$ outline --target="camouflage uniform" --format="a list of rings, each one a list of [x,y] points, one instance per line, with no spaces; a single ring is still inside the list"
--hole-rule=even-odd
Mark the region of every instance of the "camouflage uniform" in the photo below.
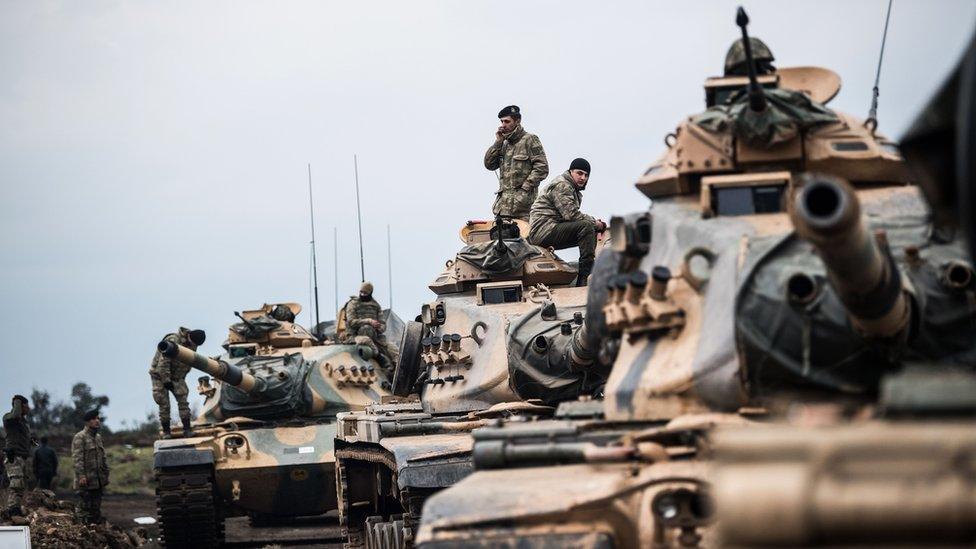
[[[499,179],[499,187],[493,207],[493,213],[497,216],[509,216],[524,219],[528,219],[531,206],[536,198],[538,185],[550,173],[545,153],[538,137],[528,133],[520,125],[500,142],[496,142],[487,150],[484,160],[485,167],[490,170],[500,170]]]
[[[560,249],[578,246],[580,251],[580,272],[588,274],[594,262],[596,245],[596,234],[597,224],[594,218],[581,212],[582,193],[573,181],[569,171],[566,171],[551,182],[531,207],[529,242],[535,245]]]
[[[346,322],[346,342],[363,344],[363,339],[357,340],[357,336],[364,336],[370,340],[373,348],[382,358],[388,362],[385,366],[395,365],[397,359],[396,352],[387,342],[385,335],[386,324],[381,320],[382,314],[382,308],[372,297],[365,299],[353,295],[344,307]],[[375,328],[371,325],[370,320],[376,320],[380,323],[379,328]]]
[[[190,411],[187,398],[190,391],[184,379],[191,367],[174,359],[166,358],[158,350],[152,361],[149,372],[152,382],[152,397],[159,407],[159,420],[165,432],[169,429],[171,412],[169,392],[173,394],[177,402],[179,416],[186,429],[190,424]],[[168,334],[162,339],[196,350],[197,346],[188,337],[189,330],[181,327],[177,333]],[[172,384],[170,389],[165,388],[168,383]]]
[[[28,459],[32,442],[31,432],[20,400],[14,400],[12,410],[3,416],[3,424],[6,435],[4,450],[6,461],[6,471],[9,482],[6,503],[6,509],[8,513],[20,513],[24,493],[31,482]]]
[[[102,520],[100,508],[104,487],[109,484],[109,471],[105,457],[105,453],[102,440],[99,434],[86,426],[74,436],[72,443],[72,457],[75,477],[74,486],[77,491],[79,498],[78,512],[79,518],[89,523],[98,523]],[[79,480],[83,477],[87,479],[86,485],[82,486]]]

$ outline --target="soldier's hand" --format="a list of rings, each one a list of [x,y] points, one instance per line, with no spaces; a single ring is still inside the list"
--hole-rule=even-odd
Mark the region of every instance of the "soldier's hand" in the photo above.
[[[596,226],[597,233],[598,232],[604,232],[607,228],[607,224],[601,219],[597,219]]]
[[[504,137],[504,135],[501,129],[500,128],[495,132],[496,143],[499,143],[503,141]]]
[[[86,476],[81,476],[78,480],[78,485],[81,487],[87,487],[88,483],[88,480]]]

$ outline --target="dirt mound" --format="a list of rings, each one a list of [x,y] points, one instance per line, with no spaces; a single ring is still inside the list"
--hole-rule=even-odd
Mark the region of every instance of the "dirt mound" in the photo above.
[[[25,518],[15,517],[10,523],[17,525],[25,525],[30,527],[32,547],[39,548],[62,549],[82,547],[104,547],[115,549],[138,547],[145,545],[145,537],[138,531],[126,531],[105,523],[98,525],[86,525],[76,518],[73,504],[57,499],[53,492],[46,490],[34,490],[25,495],[23,508],[25,513]]]

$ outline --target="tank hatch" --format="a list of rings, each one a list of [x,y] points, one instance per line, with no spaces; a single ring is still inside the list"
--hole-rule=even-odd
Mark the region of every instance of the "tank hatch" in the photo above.
[[[454,259],[447,262],[445,269],[428,287],[438,295],[472,291],[484,283],[508,281],[520,281],[526,287],[538,284],[563,285],[572,283],[576,276],[576,268],[559,258],[552,250],[530,244],[524,237],[528,232],[528,224],[521,220],[505,221],[500,225],[493,221],[468,221],[459,234],[465,245],[456,255]]]
[[[298,303],[278,303],[276,304],[264,304],[261,308],[234,313],[241,321],[230,326],[227,340],[222,344],[232,358],[258,354],[265,350],[309,346],[318,344],[317,339],[303,327],[295,322],[295,317],[303,310]]]

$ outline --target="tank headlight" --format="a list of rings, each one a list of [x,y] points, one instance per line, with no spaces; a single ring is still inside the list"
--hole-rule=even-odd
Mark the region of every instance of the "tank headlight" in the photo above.
[[[665,522],[669,522],[678,516],[680,511],[679,504],[673,493],[669,492],[655,500],[653,505],[655,514]]]

